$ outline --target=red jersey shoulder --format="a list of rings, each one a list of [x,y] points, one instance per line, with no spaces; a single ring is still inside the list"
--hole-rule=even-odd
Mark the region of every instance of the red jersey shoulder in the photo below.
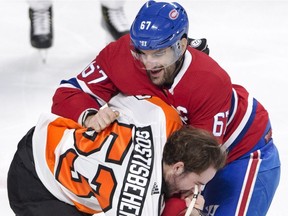
[[[226,123],[228,112],[231,103],[232,91],[232,84],[229,75],[211,58],[205,54],[193,49],[188,48],[183,68],[187,71],[180,71],[178,75],[183,77],[176,77],[177,82],[171,91],[174,99],[174,105],[180,112],[183,119],[189,124],[211,131],[219,137],[223,135],[224,130],[215,131],[215,116],[221,116],[221,121],[224,127]],[[190,62],[186,62],[190,60]]]
[[[129,35],[125,35],[119,39],[110,43],[100,52],[98,56],[101,57],[105,58],[106,61],[108,59],[113,62],[119,59],[118,57],[121,56],[121,62],[119,63],[125,64],[128,59],[125,57],[129,57],[131,56],[130,49],[130,37]],[[122,60],[125,59],[125,61]],[[113,66],[112,64],[111,66]]]
[[[193,78],[195,82],[199,81],[202,85],[204,84],[208,84],[213,86],[210,87],[217,87],[218,84],[219,85],[229,85],[229,88],[231,88],[231,81],[230,77],[226,71],[212,58],[206,54],[192,48],[188,48],[188,50],[192,55],[192,61],[188,69],[191,72],[187,73],[192,75],[191,79]]]
[[[220,99],[224,95],[228,96],[232,94],[232,85],[231,80],[229,76],[226,71],[222,68],[211,58],[206,54],[194,49],[189,47],[187,51],[189,52],[188,54],[192,55],[192,59],[189,65],[181,78],[179,82],[175,87],[174,92],[183,95],[184,99],[190,96],[195,99],[198,98],[202,101],[205,99],[210,100],[214,98],[215,100]]]

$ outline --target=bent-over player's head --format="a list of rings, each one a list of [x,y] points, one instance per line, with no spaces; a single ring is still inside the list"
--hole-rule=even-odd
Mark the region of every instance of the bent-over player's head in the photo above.
[[[183,126],[181,129],[173,133],[168,139],[163,152],[163,176],[166,183],[167,195],[170,196],[173,194],[181,194],[181,197],[185,197],[193,192],[195,185],[199,185],[199,186],[207,184],[214,176],[218,170],[224,166],[226,161],[226,152],[223,152],[220,147],[216,138],[210,133],[204,130],[193,128],[190,126]]]
[[[131,45],[131,52],[140,68],[145,69],[149,77],[154,84],[159,86],[166,85],[171,85],[175,76],[182,66],[183,57],[187,47],[187,39],[189,23],[187,14],[184,8],[179,4],[175,2],[174,3],[149,1],[144,4],[138,13],[130,29]]]

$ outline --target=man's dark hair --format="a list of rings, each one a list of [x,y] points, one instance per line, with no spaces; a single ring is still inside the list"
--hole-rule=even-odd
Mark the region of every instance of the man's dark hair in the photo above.
[[[193,172],[199,174],[206,170],[211,166],[217,170],[221,169],[225,165],[226,159],[226,152],[222,151],[218,142],[216,138],[212,134],[202,129],[197,129],[190,126],[185,125],[180,129],[172,134],[168,139],[165,145],[163,153],[163,162],[169,165],[173,164],[180,161],[184,163],[185,172]]]

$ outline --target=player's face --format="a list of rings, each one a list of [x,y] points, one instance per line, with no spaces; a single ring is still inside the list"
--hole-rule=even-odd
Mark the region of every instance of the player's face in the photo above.
[[[150,79],[153,83],[154,84],[160,86],[167,83],[173,83],[173,80],[175,76],[176,71],[175,56],[174,52],[171,47],[161,50],[143,51],[144,53],[143,61],[142,61],[145,66],[147,74]]]
[[[201,186],[206,184],[213,178],[216,173],[216,171],[213,167],[209,167],[208,169],[203,172],[199,175],[195,173],[191,172],[186,172],[179,175],[174,174],[168,175],[167,175],[165,179],[168,192],[168,196],[170,197],[174,194],[180,194],[182,199],[190,195],[194,192],[195,185]]]
[[[131,52],[133,56],[138,62],[136,65],[142,69],[146,70],[148,76],[153,83],[158,86],[161,86],[165,84],[172,84],[176,73],[176,63],[179,59],[184,53],[186,49],[187,45],[187,39],[183,38],[171,46],[166,48],[155,50],[136,50],[132,48]]]

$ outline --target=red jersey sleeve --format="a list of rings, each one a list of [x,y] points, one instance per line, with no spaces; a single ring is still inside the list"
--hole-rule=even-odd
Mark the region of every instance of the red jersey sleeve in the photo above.
[[[53,99],[52,112],[55,114],[78,121],[80,115],[87,109],[93,108],[97,110],[112,97],[118,93],[121,92],[127,95],[154,95],[159,97],[165,101],[166,97],[162,90],[158,87],[153,85],[147,76],[145,71],[135,67],[135,61],[130,50],[130,35],[125,35],[118,40],[107,45],[85,69],[75,77],[69,80],[63,80],[54,95]]]
[[[111,55],[111,45],[113,48],[113,43],[104,48],[90,64],[81,72],[75,77],[68,80],[63,80],[53,96],[52,113],[68,118],[78,121],[79,116],[86,110],[92,108],[98,110],[105,103],[109,101],[112,96],[119,92],[119,91],[109,77],[110,67],[106,62],[110,62],[110,58],[114,55]]]

